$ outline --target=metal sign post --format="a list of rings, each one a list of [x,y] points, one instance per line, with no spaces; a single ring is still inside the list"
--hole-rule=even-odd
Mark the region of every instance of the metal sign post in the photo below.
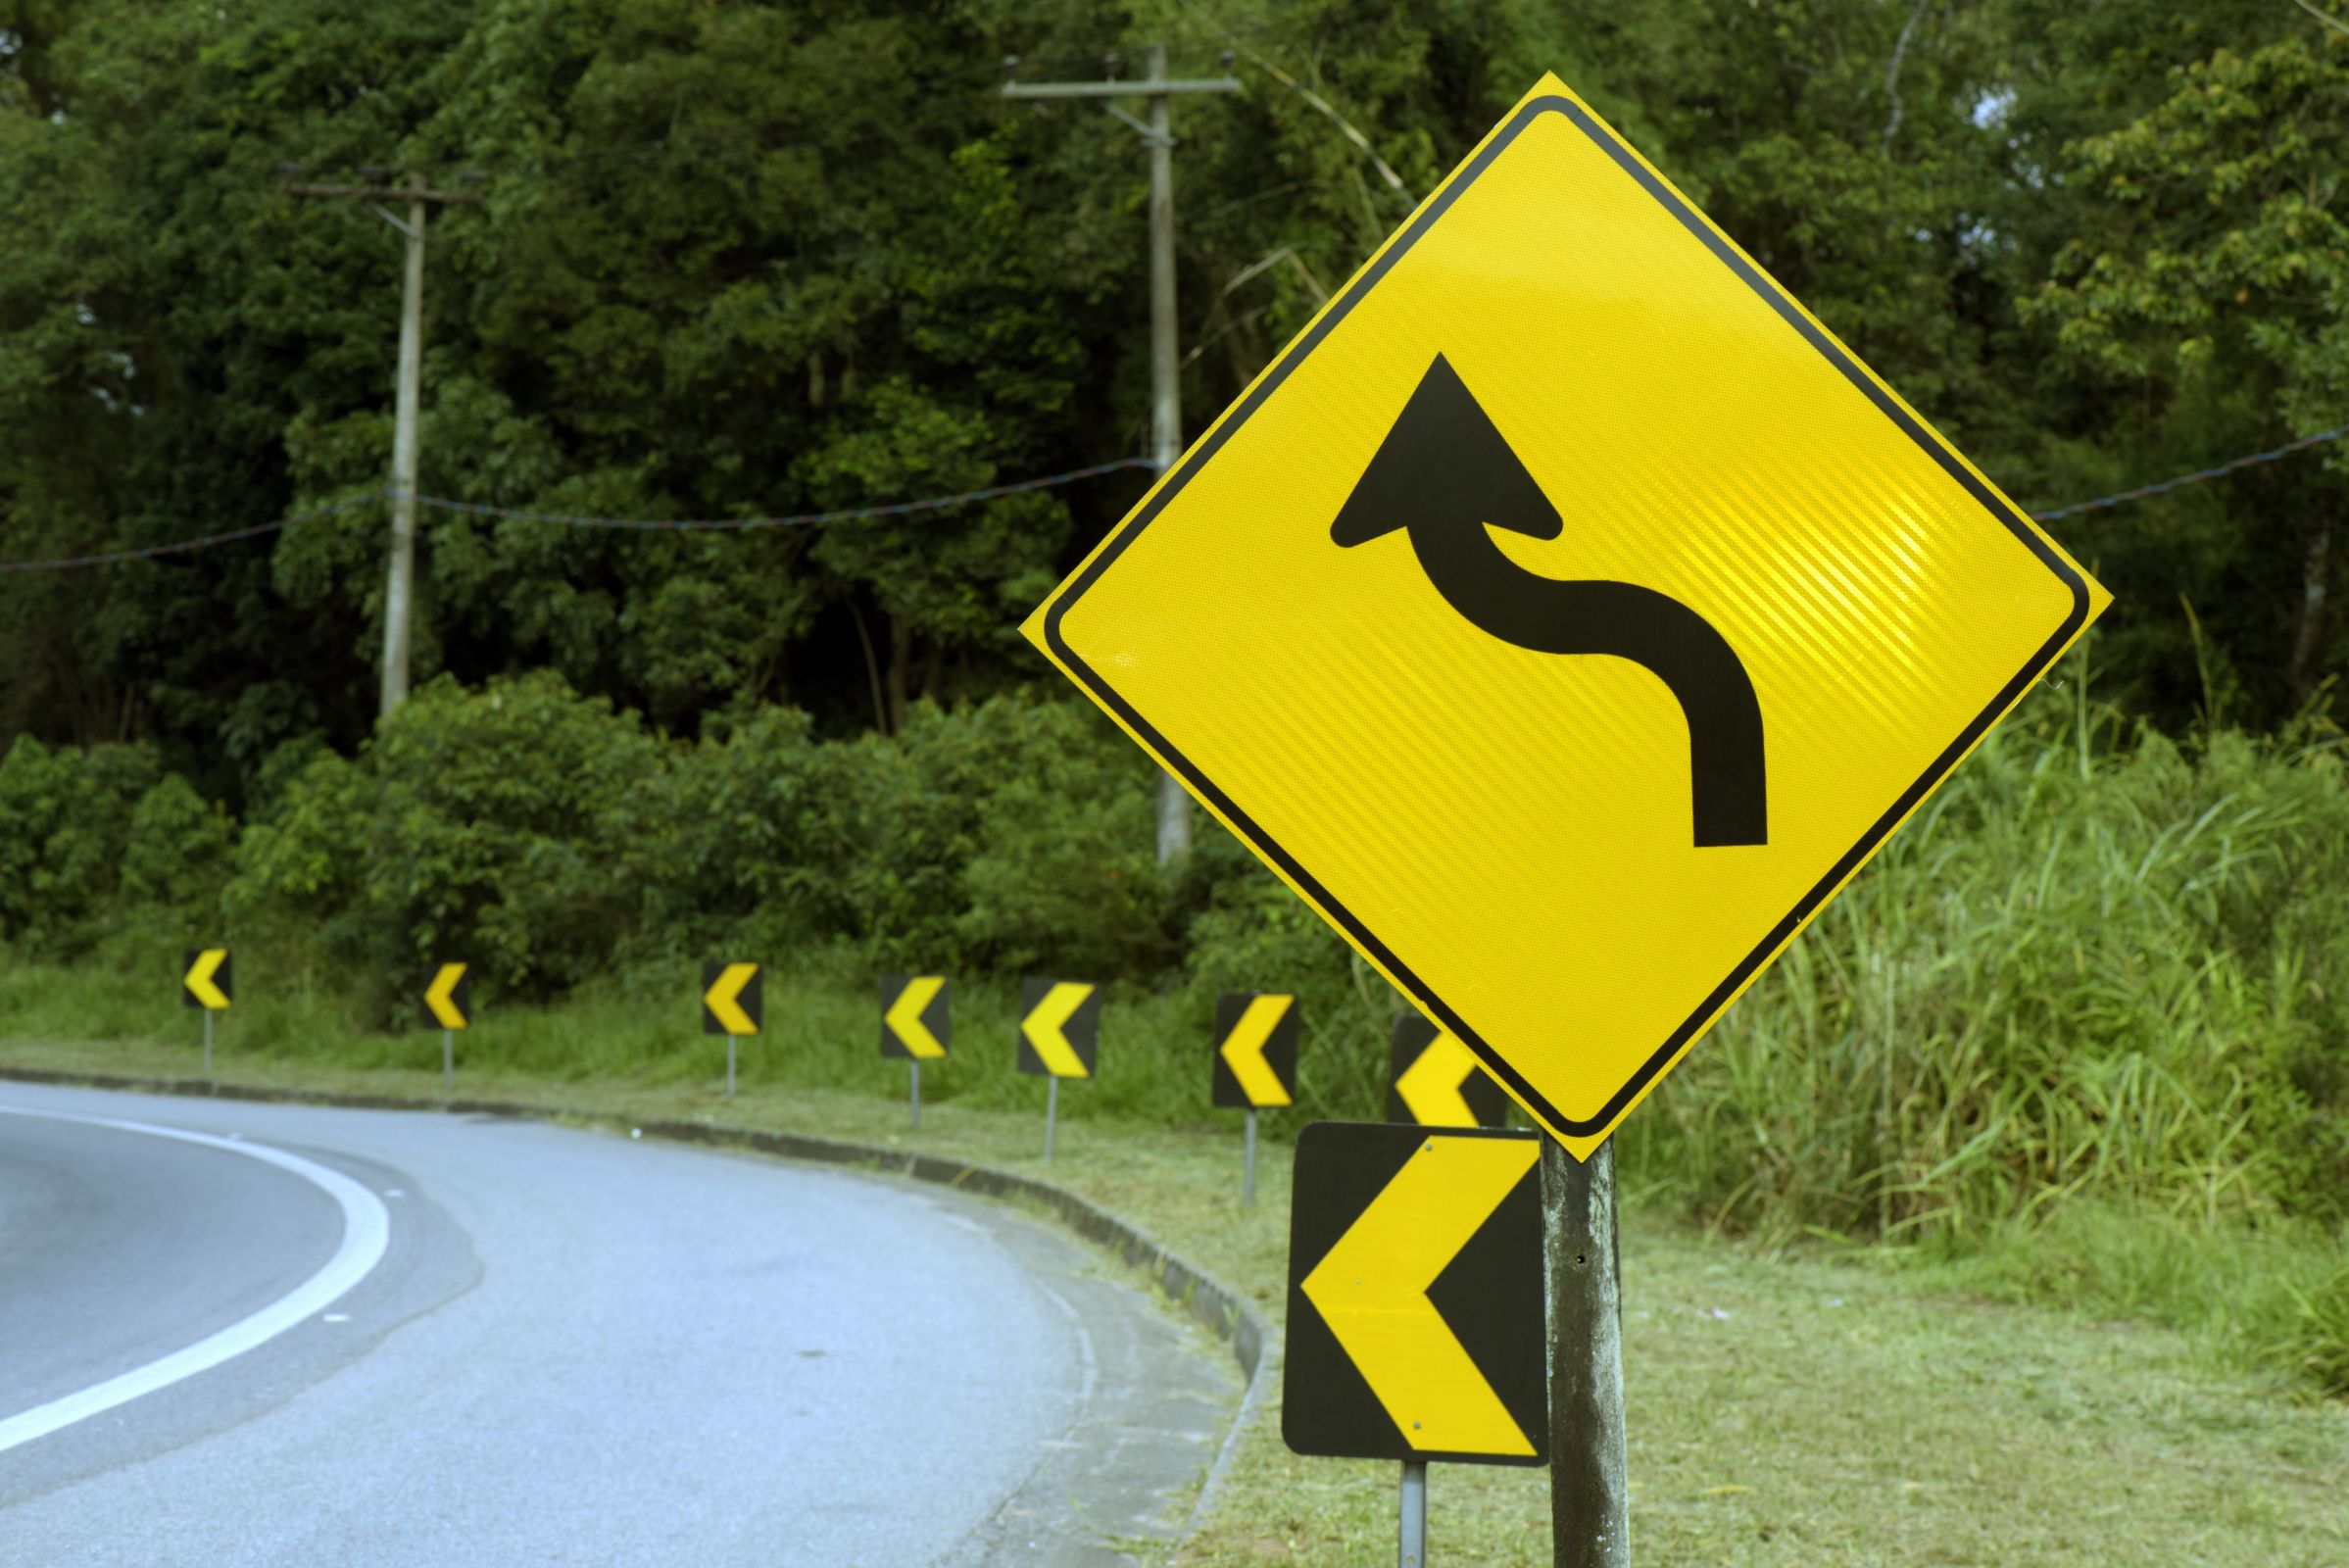
[[[735,1097],[737,1072],[737,1037],[728,1033],[727,1040],[727,1071],[724,1098],[730,1100]]]
[[[203,1013],[204,1031],[204,1068],[207,1078],[211,1077],[213,1072],[214,1015],[212,1010],[208,1007]]]
[[[1256,1130],[1257,1115],[1254,1108],[1250,1106],[1246,1115],[1244,1185],[1244,1206],[1252,1206],[1255,1183]]]
[[[884,975],[880,982],[879,997],[882,1012],[880,1036],[881,1054],[885,1059],[906,1059],[909,1069],[909,1108],[911,1128],[918,1131],[920,1118],[920,1064],[924,1058],[944,1058],[949,1053],[950,1028],[948,979],[944,976]]]
[[[444,1041],[444,1090],[453,1087],[453,1048],[454,1030],[445,1027],[442,1032]]]
[[[1628,1495],[1621,1344],[1621,1308],[1615,1175],[1611,1144],[1601,1144],[1588,1161],[1578,1161],[1558,1141],[1543,1138],[1541,1168],[1547,1329],[1553,1545],[1555,1568],[1629,1568]]]
[[[1398,1516],[1398,1568],[1425,1568],[1427,1524],[1427,1464],[1423,1461],[1404,1461],[1401,1466]]]
[[[1252,1206],[1255,1182],[1257,1112],[1260,1107],[1294,1105],[1297,1092],[1299,1010],[1293,993],[1221,993],[1216,1003],[1211,1069],[1211,1102],[1218,1107],[1246,1110],[1243,1206]]]
[[[1049,1081],[1048,1098],[1048,1107],[1044,1152],[1044,1162],[1049,1164],[1052,1156],[1056,1116],[1057,1097],[1059,1078],[1053,1075]]]

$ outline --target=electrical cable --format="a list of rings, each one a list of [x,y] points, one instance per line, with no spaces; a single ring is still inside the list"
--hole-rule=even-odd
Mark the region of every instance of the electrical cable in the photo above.
[[[673,520],[606,517],[505,508],[419,494],[414,498],[419,507],[458,514],[606,529],[703,531],[738,531],[877,519],[949,509],[1068,484],[1129,468],[1155,469],[1149,459],[1129,458],[1059,473],[963,493],[873,507],[763,517]],[[73,557],[24,561],[0,561],[0,573],[104,565],[200,550],[264,535],[378,501],[398,499],[400,492],[382,488],[274,520],[232,531],[155,546]]]
[[[1128,458],[1054,474],[968,492],[873,507],[750,518],[679,519],[621,518],[507,508],[419,494],[414,498],[419,507],[450,513],[582,527],[644,531],[745,531],[881,519],[953,509],[1013,495],[1065,485],[1126,469],[1155,469],[1150,459]],[[0,562],[0,573],[106,565],[200,550],[280,531],[287,527],[399,496],[387,487],[246,528],[155,546],[56,559]],[[2126,504],[2214,479],[2349,436],[2349,423],[2295,439],[2277,447],[2172,478],[2053,509],[2030,513],[2033,520],[2045,522]]]
[[[964,493],[856,509],[762,517],[668,520],[613,517],[505,508],[418,494],[413,497],[419,508],[510,519],[548,522],[569,526],[651,531],[738,531],[877,519],[949,509],[1067,484],[1128,468],[1156,466],[1149,459],[1129,458],[1055,474]],[[400,493],[388,490],[380,493],[387,499],[400,499]]]
[[[2349,436],[2349,424],[2308,435],[2275,448],[2166,480],[2031,514],[2037,521],[2050,521],[2173,491],[2184,486],[2214,479],[2249,466],[2272,462],[2296,452]]]

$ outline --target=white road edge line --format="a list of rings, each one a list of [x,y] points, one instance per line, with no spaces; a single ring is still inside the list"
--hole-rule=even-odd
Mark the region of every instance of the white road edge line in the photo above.
[[[0,1420],[0,1453],[201,1373],[254,1348],[318,1313],[362,1282],[386,1254],[389,1237],[388,1211],[374,1194],[350,1177],[298,1155],[255,1143],[131,1121],[0,1105],[0,1113],[77,1123],[197,1144],[261,1160],[308,1180],[337,1201],[343,1215],[343,1233],[336,1251],[321,1268],[289,1294],[194,1345],[61,1398]]]

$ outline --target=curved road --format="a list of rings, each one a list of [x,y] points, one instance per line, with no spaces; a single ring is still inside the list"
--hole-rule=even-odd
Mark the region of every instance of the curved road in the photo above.
[[[510,1120],[174,1100],[0,1084],[0,1563],[381,1565],[513,1562],[879,1565],[1117,1562],[1114,1539],[1166,1534],[1220,1439],[1237,1387],[1225,1358],[1062,1235],[993,1205],[913,1185]]]

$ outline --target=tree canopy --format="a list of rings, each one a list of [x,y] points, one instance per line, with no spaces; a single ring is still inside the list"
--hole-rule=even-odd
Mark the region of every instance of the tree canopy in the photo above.
[[[1185,416],[1202,427],[1544,68],[1558,72],[2024,506],[2056,506],[2254,452],[2349,419],[2349,245],[2338,148],[2349,144],[2349,36],[2277,0],[1541,0],[1308,1],[1258,10],[1218,1],[752,0],[0,0],[0,559],[32,560],[152,546],[346,504],[278,532],[198,552],[83,569],[0,574],[0,741],[150,740],[209,794],[242,799],[281,747],[353,749],[373,727],[401,243],[365,206],[288,196],[280,169],[481,172],[479,205],[435,210],[427,264],[422,490],[496,507],[626,517],[739,517],[839,510],[967,491],[1142,453],[1148,426],[1145,165],[1138,137],[1095,107],[1007,103],[995,92],[1009,55],[1034,78],[1135,72],[1145,43],[1167,42],[1179,73],[1231,67],[1247,90],[1176,108]],[[541,666],[676,735],[788,704],[829,735],[900,727],[914,697],[980,697],[1040,674],[1011,628],[1140,492],[1130,472],[906,518],[747,532],[625,532],[432,510],[421,520],[416,675],[476,683]],[[2163,724],[2206,714],[2271,727],[2322,703],[2349,646],[2341,610],[2349,442],[2154,500],[2068,519],[2061,536],[2123,596],[2091,653],[2101,690]],[[1322,107],[1355,126],[1405,188],[1398,192]]]

